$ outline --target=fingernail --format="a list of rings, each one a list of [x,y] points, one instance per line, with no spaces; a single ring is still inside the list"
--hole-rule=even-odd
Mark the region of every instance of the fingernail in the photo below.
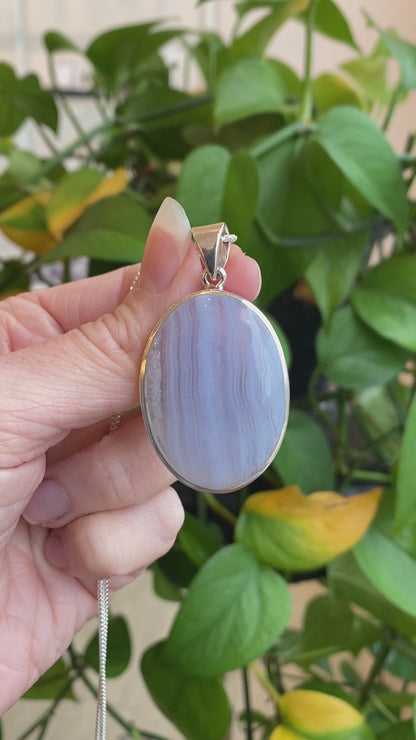
[[[23,513],[24,518],[31,524],[46,524],[59,517],[67,513],[69,509],[69,503],[68,498],[63,488],[55,481],[51,479],[45,479],[35,491],[28,505]]]
[[[191,235],[190,223],[182,206],[174,198],[167,197],[162,203],[156,215],[149,235],[143,259],[140,278],[140,287],[153,293],[160,294],[168,288],[176,274],[189,248]]]
[[[256,260],[252,257],[246,256],[247,262],[248,265],[253,274],[253,281],[256,286],[256,292],[252,300],[257,297],[260,292],[262,284],[262,275],[260,267]]]
[[[51,565],[58,568],[64,568],[68,565],[64,550],[62,539],[59,534],[52,533],[45,542],[44,551],[45,556]]]

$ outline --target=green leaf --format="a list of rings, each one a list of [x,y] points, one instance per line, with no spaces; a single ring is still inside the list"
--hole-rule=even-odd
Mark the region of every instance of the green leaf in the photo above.
[[[0,262],[0,295],[11,292],[18,292],[27,291],[29,288],[29,275],[25,268],[24,264],[17,260],[6,260]]]
[[[263,57],[268,45],[280,27],[290,18],[297,15],[308,6],[309,0],[279,0],[257,3],[250,0],[247,2],[242,2],[237,5],[237,9],[240,15],[244,15],[249,10],[256,7],[270,7],[270,11],[267,15],[256,22],[245,32],[233,41],[230,51],[231,55],[234,59],[246,57]]]
[[[334,490],[334,468],[331,454],[327,440],[321,428],[313,418],[304,412],[296,409],[290,412],[288,424],[284,440],[278,453],[272,462],[272,466],[276,470],[284,485],[298,485],[304,494],[308,494],[315,491]]]
[[[389,390],[382,386],[374,386],[360,391],[354,395],[353,404],[353,412],[360,429],[371,444],[372,448],[390,467],[394,465],[398,457],[402,436],[397,413],[397,408]]]
[[[270,305],[271,301],[285,289],[293,284],[303,273],[318,251],[310,247],[291,249],[276,246],[270,243],[258,223],[254,223],[244,243],[244,251],[258,261],[262,274],[262,286],[259,301],[262,306],[266,307]]]
[[[163,599],[168,601],[181,602],[183,598],[182,593],[179,587],[169,579],[160,566],[159,562],[157,561],[151,565],[151,569],[153,576],[153,588],[156,595]]]
[[[339,106],[330,110],[324,114],[318,123],[316,137],[322,147],[348,179],[367,201],[388,218],[392,220],[401,234],[407,225],[408,210],[406,192],[399,164],[385,136],[371,119],[361,111],[356,108],[348,106]]]
[[[149,84],[138,92],[133,94],[123,103],[117,107],[117,116],[128,125],[132,121],[141,123],[146,132],[155,131],[206,122],[208,106],[206,97],[199,98],[169,87],[162,84],[158,81],[157,83]]]
[[[358,705],[357,701],[353,695],[345,690],[340,686],[317,678],[310,679],[301,685],[301,688],[307,690],[316,691],[337,697],[351,704],[358,709]],[[349,738],[344,736],[344,740],[350,740],[351,736],[348,730]]]
[[[369,56],[351,60],[345,63],[341,67],[348,75],[360,88],[369,108],[375,103],[386,105],[390,99],[391,93],[390,87],[387,80],[387,58],[373,54]]]
[[[355,315],[351,307],[346,306],[334,314],[329,330],[321,329],[318,334],[316,347],[319,362],[327,378],[341,387],[352,389],[359,389],[377,385],[381,385],[396,377],[403,368],[408,357],[408,353],[400,349],[371,330]]]
[[[190,154],[184,162],[177,186],[176,197],[183,206],[192,224],[213,223],[225,220],[232,231],[237,233],[240,245],[244,242],[252,223],[257,203],[258,177],[256,165],[250,154],[244,150],[238,150],[231,156],[226,149],[217,145],[206,145],[198,148]],[[200,178],[203,171],[204,177]]]
[[[132,652],[130,635],[127,622],[123,616],[110,616],[109,620],[108,637],[107,662],[107,674],[109,678],[113,678],[122,674],[127,668],[129,664]],[[99,668],[99,660],[98,633],[95,633],[88,644],[83,657],[86,662],[98,672]]]
[[[51,94],[41,88],[37,77],[33,73],[23,78],[17,78],[12,68],[4,63],[0,63],[0,136],[10,136],[15,132],[27,117],[47,126],[56,132],[58,123],[58,113],[55,103]]]
[[[286,95],[289,98],[300,99],[302,92],[302,83],[296,72],[289,66],[278,59],[268,58],[267,60],[272,69],[274,69],[284,86]]]
[[[224,64],[226,53],[226,47],[221,37],[218,33],[211,31],[199,31],[197,44],[191,45],[186,45],[186,49],[196,62],[206,82],[209,89],[212,89],[215,85],[218,75],[222,70]]]
[[[360,568],[353,554],[349,552],[339,557],[330,563],[328,567],[329,586],[333,593],[361,607],[377,618],[382,624],[386,624],[408,636],[416,636],[416,619],[397,607],[377,590]]]
[[[200,520],[186,512],[184,523],[179,533],[177,538],[185,553],[194,565],[199,569],[219,548],[221,543],[211,530]]]
[[[157,562],[161,571],[165,577],[176,586],[180,588],[187,588],[196,574],[198,570],[197,566],[189,559],[178,540],[177,540],[174,545],[167,554],[157,560]]]
[[[214,106],[214,122],[217,128],[245,118],[263,113],[279,111],[284,101],[285,93],[284,86],[266,60],[252,58],[239,60],[225,70],[218,82],[218,88]]]
[[[205,564],[194,580],[173,625],[170,635],[163,651],[163,660],[184,672],[197,676],[209,676],[222,674],[247,664],[264,653],[273,643],[286,625],[290,614],[290,597],[285,581],[268,566],[260,565],[253,554],[240,545],[236,544],[222,549]]]
[[[96,169],[88,167],[83,167],[72,172],[65,174],[55,189],[46,207],[47,220],[53,232],[60,229],[61,222],[66,226],[66,216],[73,212],[78,215],[77,212],[79,208],[104,179],[104,174]]]
[[[66,699],[76,700],[72,690],[71,671],[60,657],[38,680],[23,696],[24,699],[36,699],[53,700],[59,695]],[[68,689],[65,691],[65,686]]]
[[[128,84],[137,77],[141,66],[162,46],[176,36],[180,35],[180,30],[157,30],[158,23],[151,22],[138,25],[134,25],[112,29],[98,36],[90,45],[86,51],[86,55],[96,69],[110,91],[119,89],[123,85]]]
[[[413,730],[415,734],[416,732],[416,698],[413,704],[413,721],[412,726],[413,724]]]
[[[402,637],[397,636],[384,662],[383,667],[388,670],[392,674],[401,678],[405,681],[416,681],[416,652],[413,645]],[[372,650],[373,654],[377,656],[382,648],[382,643],[378,642],[373,645]]]
[[[145,242],[151,225],[151,219],[141,206],[130,196],[126,194],[122,194],[101,200],[90,207],[67,233],[63,241],[57,247],[46,254],[40,261],[42,263],[54,261],[63,257],[86,256],[93,258],[123,263],[132,263],[140,261],[143,254]]]
[[[265,312],[265,313],[273,328],[281,344],[283,352],[287,367],[290,368],[292,361],[292,354],[290,344],[288,339],[285,333],[281,327],[276,320],[274,316]]]
[[[176,197],[184,208],[192,224],[214,223],[220,220],[222,209],[224,187],[231,156],[225,148],[217,145],[207,145],[198,148],[187,157],[183,165],[177,184]],[[201,172],[205,173],[201,179]]]
[[[9,160],[9,166],[7,173],[13,177],[20,185],[23,183],[30,183],[34,181],[43,165],[42,161],[40,160],[30,152],[15,148],[13,148],[10,153]]]
[[[239,244],[243,245],[252,224],[257,205],[259,183],[256,163],[250,154],[245,150],[239,150],[233,154],[228,167],[225,181],[222,208],[222,214],[232,230],[237,234]]]
[[[382,40],[390,53],[398,63],[401,73],[401,85],[403,89],[408,91],[416,89],[416,46],[398,37],[396,32],[392,30],[381,30],[366,12],[365,15],[370,25],[377,30]]]
[[[319,0],[317,7],[314,28],[314,30],[326,36],[332,40],[344,43],[356,50],[360,49],[359,48],[354,38],[351,30],[349,24],[337,5],[331,0]],[[300,16],[297,19],[306,22],[307,16],[307,11]]]
[[[144,654],[141,661],[141,671],[148,690],[157,706],[168,719],[178,728],[181,734],[188,740],[221,740],[226,736],[231,720],[231,714],[227,696],[220,680],[215,677],[199,677],[186,675],[165,664],[163,657],[165,643],[161,642],[150,647]]]
[[[407,418],[402,442],[398,466],[396,488],[396,525],[400,528],[416,521],[416,457],[415,453],[416,447],[416,396],[415,396],[410,407]]]
[[[44,45],[46,49],[49,53],[53,53],[62,51],[65,52],[75,52],[79,53],[80,51],[79,47],[70,39],[61,33],[56,31],[49,31],[44,34],[43,41]]]
[[[346,602],[337,598],[332,594],[315,597],[309,604],[305,616],[303,638],[305,652],[312,654],[308,661],[294,656],[294,661],[299,664],[306,665],[316,661],[312,656],[315,651],[324,651],[328,655],[346,650],[356,655],[365,647],[373,644],[380,636],[380,630],[372,623],[365,619],[354,614]],[[346,670],[351,668],[349,662]]]
[[[351,639],[351,634],[353,627],[353,614],[347,603],[326,595],[317,597],[308,603],[304,620],[304,650],[311,650],[329,648],[333,652],[347,649]]]
[[[363,101],[357,91],[340,76],[332,73],[324,73],[313,80],[312,87],[313,98],[320,115],[331,108],[341,105],[347,105],[359,108],[363,108]]]
[[[416,576],[416,560],[412,557],[397,543],[390,537],[379,529],[378,525],[373,525],[354,548],[354,554],[357,561],[364,573],[377,590],[382,594],[392,603],[412,617],[416,617],[416,594],[413,589],[409,589],[409,583],[413,583]]]
[[[346,298],[362,264],[364,253],[368,244],[369,236],[368,231],[362,231],[322,247],[305,272],[305,277],[311,288],[327,328],[338,305]]]
[[[333,223],[329,216],[329,212],[337,211],[341,200],[343,184],[343,179],[340,172],[327,155],[314,140],[302,141],[290,138],[272,147],[257,158],[260,183],[258,217],[261,226],[277,238],[277,243],[282,242],[283,246],[291,246],[291,240],[299,239],[299,244],[293,245],[298,248],[302,242],[302,236],[309,240],[313,235],[329,234],[334,231]],[[317,253],[310,251],[310,259]],[[290,238],[285,242],[281,241]]]
[[[413,728],[413,720],[404,720],[394,724],[390,727],[379,734],[377,734],[377,740],[414,740],[415,736],[415,732]]]
[[[366,272],[359,286],[351,295],[351,302],[361,319],[380,335],[405,348],[412,352],[416,352],[416,255],[403,255],[386,260],[372,269]]]

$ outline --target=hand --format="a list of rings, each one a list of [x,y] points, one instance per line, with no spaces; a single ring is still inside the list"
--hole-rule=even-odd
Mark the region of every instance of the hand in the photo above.
[[[152,448],[139,413],[127,414],[116,433],[108,435],[112,415],[138,406],[138,372],[145,341],[158,319],[173,302],[200,287],[201,266],[195,247],[191,244],[189,223],[181,207],[171,199],[164,200],[148,237],[138,286],[129,291],[138,266],[120,269],[113,273],[7,299],[0,304],[0,386],[2,390],[0,422],[0,715],[62,654],[77,631],[96,611],[96,579],[109,577],[112,590],[122,586],[171,547],[183,519],[182,505],[170,485],[173,479]],[[252,300],[259,290],[260,278],[257,264],[233,245],[227,268],[229,290]]]

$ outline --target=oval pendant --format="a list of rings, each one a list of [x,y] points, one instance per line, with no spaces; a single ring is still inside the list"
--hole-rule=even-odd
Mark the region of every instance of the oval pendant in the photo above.
[[[283,438],[288,416],[289,390],[286,366],[281,345],[270,323],[259,310],[249,302],[233,294],[213,288],[190,295],[170,308],[151,334],[144,353],[140,375],[140,392],[142,412],[148,433],[158,454],[178,480],[197,490],[213,492],[228,492],[243,487],[264,472],[276,454]]]

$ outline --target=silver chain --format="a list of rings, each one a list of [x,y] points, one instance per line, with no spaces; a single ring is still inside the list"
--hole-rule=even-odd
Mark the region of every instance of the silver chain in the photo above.
[[[99,680],[97,698],[95,740],[106,740],[107,708],[107,678],[106,673],[107,653],[109,610],[109,578],[104,578],[97,581],[98,636]],[[108,434],[111,435],[115,433],[119,427],[122,419],[122,413],[117,413],[112,416]],[[129,288],[131,292],[136,286],[138,282],[140,274],[140,267]]]
[[[95,740],[105,740],[106,736],[107,702],[106,677],[107,644],[108,632],[109,600],[109,579],[100,579],[97,585],[98,607],[98,611],[99,673],[99,680],[97,700],[96,719]]]

